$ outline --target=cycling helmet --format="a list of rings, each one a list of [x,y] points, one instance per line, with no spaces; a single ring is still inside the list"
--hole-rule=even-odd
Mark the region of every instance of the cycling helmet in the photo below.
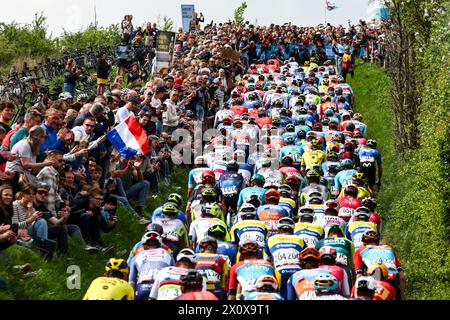
[[[77,98],[78,100],[78,101],[87,99],[89,98],[88,94],[84,93],[80,93]]]
[[[372,242],[378,243],[379,241],[379,236],[377,232],[373,230],[366,230],[363,235],[362,237],[362,241],[363,243]]]
[[[202,208],[202,216],[209,215],[210,215],[217,218],[218,217],[221,215],[222,211],[218,205],[213,203],[206,203]]]
[[[237,162],[235,161],[231,161],[227,163],[226,170],[232,172],[238,172],[239,168],[239,166]]]
[[[167,201],[176,203],[180,208],[183,204],[183,200],[182,196],[177,193],[172,193],[168,196]]]
[[[321,259],[322,260],[327,260],[327,259],[335,261],[337,256],[337,254],[336,249],[330,246],[322,246],[319,251]]]
[[[355,173],[352,177],[352,181],[354,181],[364,183],[366,180],[365,176],[363,172],[359,172]]]
[[[307,172],[306,177],[308,179],[320,179],[320,174],[315,170],[311,169]]]
[[[300,217],[313,217],[315,213],[314,209],[310,207],[306,206],[302,206],[304,207],[300,207],[298,211]]]
[[[201,156],[199,156],[195,158],[194,163],[196,165],[203,165],[207,164],[205,157]]]
[[[377,147],[377,143],[375,139],[368,139],[366,145],[371,148],[375,149]]]
[[[351,196],[356,197],[358,193],[358,189],[356,185],[353,184],[349,184],[344,187],[344,195],[348,195]]]
[[[227,234],[227,230],[226,229],[223,225],[219,224],[217,224],[210,226],[208,229],[208,236],[213,236],[219,234],[223,236],[224,236]]]
[[[311,142],[311,146],[313,147],[320,148],[322,146],[322,142],[318,139],[313,139]]]
[[[270,275],[263,275],[258,278],[256,282],[256,288],[258,289],[262,289],[265,291],[276,291],[278,288],[278,282],[276,278]]]
[[[272,125],[276,126],[280,125],[281,121],[282,120],[278,117],[274,117],[272,121]]]
[[[291,218],[287,217],[283,217],[278,220],[276,225],[278,230],[283,229],[294,230],[295,226],[295,223]]]
[[[284,184],[280,185],[278,189],[279,189],[281,195],[283,196],[283,195],[288,197],[290,196],[292,192],[292,187],[287,184]]]
[[[323,292],[332,293],[337,291],[338,287],[338,282],[336,278],[336,277],[331,274],[320,274],[315,278],[314,283],[314,289],[319,292]]]
[[[308,259],[312,259],[318,261],[320,260],[320,254],[318,250],[316,248],[312,247],[308,247],[306,248],[300,252],[300,258],[303,262],[304,261]]]
[[[129,271],[129,268],[127,262],[123,259],[114,258],[110,258],[106,264],[105,267],[105,271],[108,273],[122,277],[127,276]]]
[[[362,200],[362,204],[363,206],[368,208],[373,212],[374,212],[377,206],[376,200],[374,198],[370,197],[367,197]]]
[[[292,167],[293,165],[293,160],[291,156],[289,155],[287,155],[283,157],[281,161],[281,164],[285,165],[283,166]]]
[[[339,207],[339,203],[334,199],[330,199],[325,202],[326,209],[327,208],[331,208],[338,209]]]
[[[299,188],[300,182],[299,177],[298,179],[295,175],[291,175],[287,177],[285,181],[285,184],[289,185],[293,190],[297,190]]]
[[[252,253],[256,253],[258,250],[258,245],[256,241],[252,239],[246,239],[248,240],[244,240],[239,243],[239,252],[242,254]]]
[[[245,203],[240,207],[239,212],[239,216],[242,218],[248,219],[252,219],[256,218],[257,213],[257,209],[256,208],[253,204],[249,203]]]
[[[295,142],[295,137],[293,136],[286,136],[288,137],[284,138],[284,140],[287,145],[292,144],[296,143]]]
[[[173,217],[178,216],[179,210],[179,208],[171,202],[170,203],[166,203],[162,208],[162,212],[165,216],[169,216]]]
[[[354,167],[354,162],[350,159],[345,159],[341,161],[340,164],[343,169],[350,169]]]
[[[294,132],[295,131],[295,127],[292,123],[288,123],[290,124],[287,124],[285,128],[286,130],[286,131],[290,132]]]
[[[274,199],[279,200],[281,196],[280,192],[278,190],[274,189],[271,189],[267,191],[264,196],[265,198],[265,200]]]
[[[188,270],[186,274],[180,276],[180,281],[182,282],[182,286],[185,288],[202,288],[203,282],[204,281],[203,277],[200,272],[194,269],[190,269],[192,270]]]
[[[199,241],[199,246],[201,249],[216,250],[217,250],[217,245],[218,247],[217,241],[214,237],[208,236],[206,236]]]
[[[258,182],[262,184],[266,183],[265,182],[265,179],[263,175],[259,174],[255,174],[251,179],[251,182]]]
[[[222,120],[222,124],[227,125],[231,125],[231,124],[233,120],[230,116],[225,116]]]
[[[61,100],[65,100],[63,101],[70,99],[74,98],[73,97],[69,92],[64,92],[60,93],[58,97]]]
[[[357,217],[361,217],[370,218],[370,209],[366,207],[362,206],[356,209],[354,215]]]
[[[161,241],[161,237],[159,233],[155,231],[149,231],[144,234],[141,240],[142,245],[152,245],[159,244]]]
[[[301,130],[297,131],[297,138],[301,139],[305,139],[306,137],[306,131],[304,130]]]
[[[207,181],[212,182],[210,183],[215,183],[216,181],[214,172],[211,170],[205,170],[203,171],[202,172],[202,181],[203,183]]]
[[[355,283],[355,288],[358,290],[362,290],[375,291],[376,289],[377,283],[375,279],[369,276],[362,276],[358,278]]]
[[[242,127],[242,123],[241,119],[238,118],[233,121],[233,126],[236,128],[240,128]]]
[[[374,262],[367,270],[367,275],[372,277],[377,280],[383,280],[388,278],[389,274],[387,266],[384,264]]]
[[[196,256],[193,250],[188,248],[185,248],[180,251],[176,258],[177,262],[184,260],[186,260],[193,264],[196,264],[197,260]]]
[[[359,113],[355,113],[353,116],[353,120],[360,121],[364,120],[363,119],[361,114]]]
[[[148,232],[152,231],[156,232],[161,236],[163,233],[163,228],[160,224],[156,223],[149,223],[146,228],[146,232]]]

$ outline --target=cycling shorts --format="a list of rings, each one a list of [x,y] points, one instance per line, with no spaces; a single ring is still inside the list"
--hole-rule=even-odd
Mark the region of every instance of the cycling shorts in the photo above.
[[[375,185],[376,181],[376,166],[374,162],[362,162],[360,165],[360,171],[363,172],[368,181],[368,184],[371,188],[372,187]]]
[[[153,282],[144,282],[136,285],[135,300],[148,300],[149,298],[149,296],[153,286]]]

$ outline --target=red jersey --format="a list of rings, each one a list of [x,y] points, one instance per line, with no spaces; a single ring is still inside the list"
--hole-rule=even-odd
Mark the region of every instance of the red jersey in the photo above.
[[[373,296],[373,300],[396,300],[396,291],[394,287],[390,284],[384,281],[377,281],[376,289]],[[352,288],[351,296],[352,298],[356,297],[356,289],[354,285]]]
[[[293,176],[294,176],[301,180],[302,178],[300,173],[296,168],[292,167],[283,167],[279,168],[279,170],[283,175],[283,181],[285,181],[288,177]]]
[[[326,110],[330,109],[330,108],[334,107],[334,111],[338,113],[339,113],[339,109],[337,104],[333,102],[325,102],[321,104],[319,108],[319,114],[320,118],[322,118]]]
[[[327,270],[334,276],[335,276],[338,281],[338,293],[345,296],[349,296],[350,294],[349,282],[348,279],[347,274],[343,268],[339,266],[335,265],[321,265],[317,268]]]
[[[272,123],[272,119],[269,117],[262,117],[264,118],[260,118],[256,120],[256,124],[257,124],[259,128],[263,128],[265,126],[270,126]]]
[[[240,105],[237,105],[230,107],[230,110],[237,116],[241,115],[245,113],[248,113],[248,108],[244,106]]]

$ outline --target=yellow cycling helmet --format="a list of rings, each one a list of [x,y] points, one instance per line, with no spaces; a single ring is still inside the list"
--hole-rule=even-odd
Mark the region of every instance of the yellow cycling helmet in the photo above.
[[[374,277],[375,279],[380,280],[387,279],[389,274],[387,266],[385,264],[377,263],[373,263],[367,270],[367,275],[370,276]]]
[[[124,259],[110,258],[105,266],[105,271],[114,275],[127,276],[129,271],[128,265],[126,261]]]

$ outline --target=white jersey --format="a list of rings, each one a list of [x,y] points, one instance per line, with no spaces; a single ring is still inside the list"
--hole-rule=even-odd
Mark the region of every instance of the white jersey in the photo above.
[[[218,224],[223,224],[223,221],[218,218],[197,218],[196,220],[192,221],[189,232],[189,238],[194,244],[196,246],[200,240],[208,236],[208,229],[212,226]]]
[[[130,284],[139,284],[145,282],[154,282],[158,275],[160,270],[166,267],[175,265],[175,262],[171,254],[168,253],[165,249],[161,248],[156,248],[154,249],[150,249],[144,250],[138,253],[132,260],[130,267],[130,273],[129,280]]]

